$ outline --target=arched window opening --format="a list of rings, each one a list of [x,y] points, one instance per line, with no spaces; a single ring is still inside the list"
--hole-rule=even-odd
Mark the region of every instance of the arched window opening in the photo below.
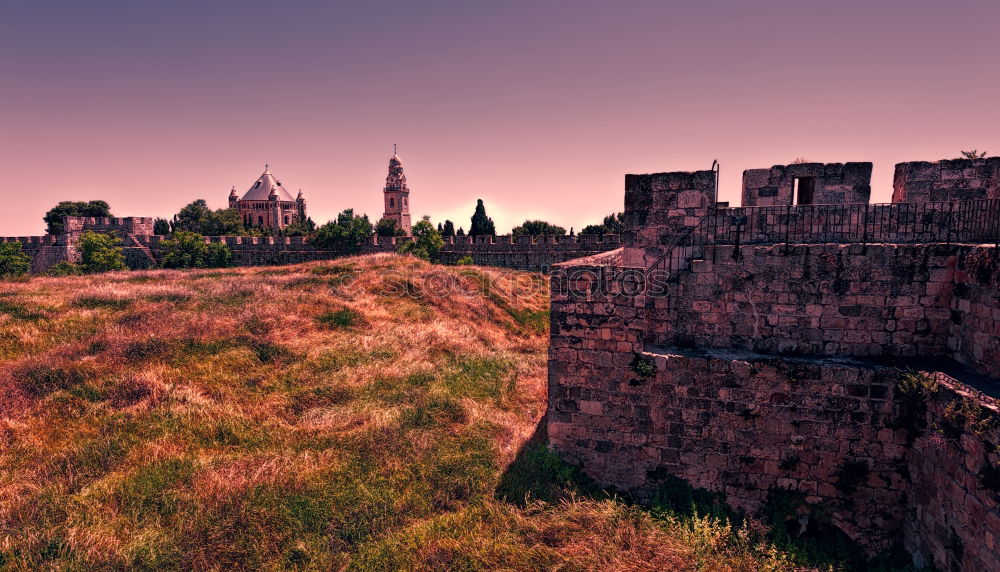
[[[262,216],[258,216],[258,225],[263,226],[263,218]]]

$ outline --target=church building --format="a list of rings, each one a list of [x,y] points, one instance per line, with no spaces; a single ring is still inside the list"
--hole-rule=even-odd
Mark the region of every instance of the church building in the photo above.
[[[268,229],[275,233],[294,223],[306,220],[306,205],[301,189],[295,199],[270,172],[267,164],[263,173],[242,197],[238,197],[235,187],[231,190],[229,197],[229,206],[237,210],[245,226]]]
[[[390,158],[384,193],[385,210],[383,218],[395,221],[396,227],[403,230],[406,236],[412,236],[412,226],[409,205],[409,190],[401,162],[394,145],[394,155]]]

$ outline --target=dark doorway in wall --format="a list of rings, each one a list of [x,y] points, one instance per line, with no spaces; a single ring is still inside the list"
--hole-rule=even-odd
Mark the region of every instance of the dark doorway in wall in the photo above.
[[[815,187],[815,177],[798,177],[794,179],[794,194],[795,200],[794,204],[801,205],[806,205],[813,204],[813,200]]]

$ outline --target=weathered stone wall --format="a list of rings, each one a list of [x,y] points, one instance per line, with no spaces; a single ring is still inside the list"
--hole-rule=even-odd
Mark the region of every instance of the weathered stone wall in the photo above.
[[[632,267],[647,267],[655,261],[674,238],[696,225],[715,206],[717,186],[715,171],[698,171],[694,172],[677,172],[640,175],[626,175],[623,246],[624,265]]]
[[[948,348],[955,359],[995,378],[1000,378],[1000,249],[993,247],[962,248],[955,267],[953,295],[950,306],[951,314]]]
[[[995,247],[935,244],[927,245],[780,245],[739,247],[737,257],[732,246],[708,248],[703,259],[692,262],[690,272],[681,272],[676,283],[666,284],[669,294],[655,300],[649,314],[651,332],[655,344],[719,348],[735,348],[789,355],[892,356],[947,355],[990,375],[1000,376],[1000,291],[992,278],[1000,266],[1000,254]],[[983,285],[968,268],[978,262],[978,272],[990,276],[990,283]]]
[[[689,272],[682,272],[677,283],[671,285],[672,295],[658,299],[649,324],[657,344],[719,348],[735,348],[794,355],[908,356],[944,353],[949,332],[956,255],[963,247],[952,245],[797,245],[741,246],[736,253],[731,245],[708,248],[702,260],[694,261]]]
[[[153,235],[153,229],[154,219],[150,217],[71,217],[63,217],[65,232],[73,238],[85,231],[90,231],[106,233],[114,233],[124,236],[131,234],[138,235]]]
[[[742,206],[781,206],[797,204],[797,200],[794,194],[794,182],[796,178],[812,178],[815,184],[811,204],[835,204],[868,203],[871,191],[870,182],[872,163],[868,162],[859,163],[802,163],[787,165],[775,165],[768,169],[750,169],[743,172]]]
[[[772,488],[792,491],[803,504],[802,514],[828,514],[831,523],[874,552],[885,548],[905,530],[907,548],[920,560],[948,569],[993,569],[1000,547],[995,544],[1000,528],[996,492],[983,483],[982,473],[998,466],[997,432],[945,438],[938,429],[955,423],[952,403],[971,390],[950,376],[968,376],[966,383],[988,383],[951,364],[950,355],[995,377],[1000,294],[994,285],[996,248],[962,245],[833,245],[743,247],[735,260],[732,247],[719,247],[712,259],[694,262],[669,296],[650,296],[644,271],[623,266],[614,253],[557,266],[552,276],[548,433],[553,447],[598,482],[630,491],[640,499],[650,499],[665,476],[671,475],[725,495],[728,503],[751,512],[761,507]],[[896,390],[900,366],[929,367],[916,357],[938,356],[940,390],[927,402],[926,427],[917,438],[902,424]],[[843,355],[915,356],[891,365]],[[867,467],[853,492],[843,483],[849,467]],[[650,345],[648,324],[653,323],[659,342],[699,346],[699,350]],[[652,376],[636,365],[637,356],[656,365]],[[993,402],[980,395],[971,395],[977,408]]]
[[[20,242],[24,253],[30,256],[31,260],[30,272],[35,273],[43,272],[58,262],[69,261],[72,253],[64,236],[44,235],[46,236],[18,237],[0,237],[0,242]]]
[[[935,162],[913,162],[899,163],[895,167],[892,202],[916,202],[996,199],[1000,198],[1000,156],[973,160],[968,159],[946,160]]]
[[[455,264],[462,258],[471,257],[474,264],[532,271],[546,272],[555,264],[620,248],[620,235],[545,236],[447,237],[441,252],[442,263]],[[143,230],[147,220],[151,234],[152,219],[85,219],[81,217],[67,217],[68,223],[74,226],[72,232],[60,236],[22,237],[0,237],[0,241],[20,241],[32,259],[32,273],[42,273],[59,261],[78,261],[72,245],[83,231],[112,232],[121,236],[127,264],[135,270],[152,266],[151,256],[157,260],[162,259],[164,237],[150,234],[139,234],[128,232],[134,229]],[[343,257],[351,253],[315,248],[303,237],[228,237],[206,237],[205,241],[225,243],[233,253],[233,266],[282,265]],[[396,252],[401,243],[412,240],[408,237],[374,237],[360,248],[360,254]]]
[[[906,546],[918,564],[929,563],[941,570],[1000,570],[1000,468],[1000,454],[997,449],[1000,439],[1000,421],[997,414],[997,400],[940,376],[938,389],[927,401],[926,428],[909,448],[907,468],[907,514],[903,529]]]
[[[682,477],[694,486],[724,493],[727,504],[753,514],[763,506],[772,488],[793,491],[802,502],[804,515],[810,506],[822,506],[837,527],[875,552],[887,548],[905,516],[905,484],[900,468],[905,465],[907,432],[885,426],[892,416],[891,390],[896,371],[833,359],[777,359],[759,354],[665,350],[640,354],[655,364],[656,374],[645,378],[628,365],[632,356],[601,349],[602,327],[588,331],[573,332],[581,341],[555,354],[550,383],[548,433],[553,447],[599,483],[627,490],[641,500],[650,500],[666,476]],[[867,467],[853,491],[840,483],[839,474],[855,463]],[[583,364],[610,364],[598,369]]]

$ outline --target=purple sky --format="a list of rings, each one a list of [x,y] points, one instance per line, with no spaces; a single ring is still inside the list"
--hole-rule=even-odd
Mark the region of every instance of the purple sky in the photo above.
[[[90,1],[7,0],[0,9],[0,156],[4,160],[6,208],[0,211],[1,235],[41,234],[43,212],[60,200],[107,199],[116,215],[168,216],[196,197],[222,208],[233,184],[242,194],[268,164],[289,190],[303,189],[313,218],[322,223],[349,206],[378,220],[388,159],[396,142],[410,183],[414,220],[423,213],[467,227],[477,198],[482,198],[501,232],[528,218],[541,218],[577,229],[622,206],[624,173],[707,169],[715,158],[722,162],[721,198],[737,204],[742,170],[792,162],[797,156],[820,162],[874,161],[873,201],[889,201],[894,162],[954,158],[962,148],[1000,152],[1000,1],[685,2],[483,1],[426,2]]]

